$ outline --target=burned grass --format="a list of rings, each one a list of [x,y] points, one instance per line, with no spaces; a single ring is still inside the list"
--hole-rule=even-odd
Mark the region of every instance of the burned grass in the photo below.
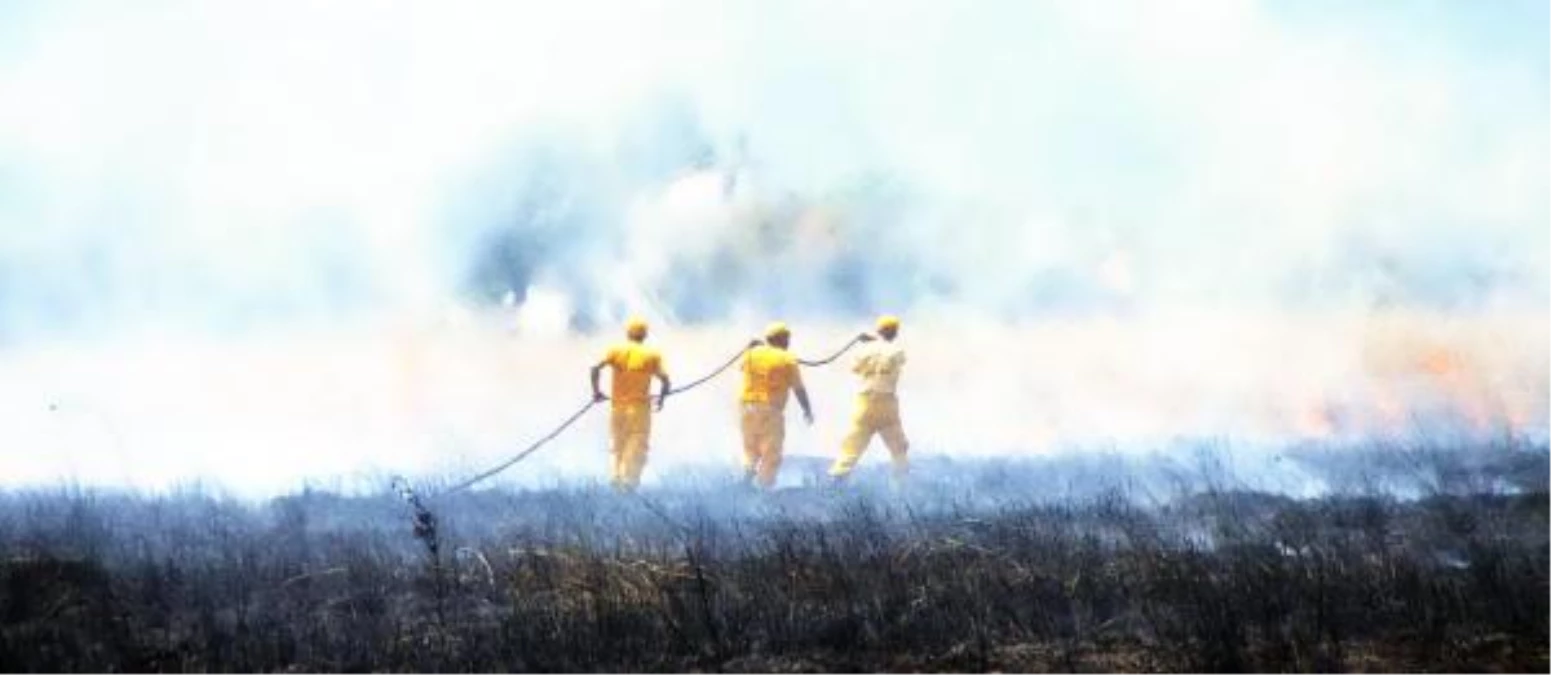
[[[160,498],[77,490],[11,493],[0,498],[0,669],[7,671],[366,671],[769,671],[1545,671],[1548,666],[1548,556],[1545,446],[1434,450],[1408,465],[1389,455],[1340,456],[1389,481],[1416,480],[1417,490],[1339,490],[1299,497],[1248,488],[1228,476],[1174,485],[1167,497],[1133,473],[1039,499],[1026,494],[1072,466],[1027,462],[969,467],[897,495],[860,485],[848,492],[805,490],[755,496],[727,486],[671,487],[628,498],[587,487],[540,491],[484,490],[430,505],[441,527],[416,538],[413,519],[394,495],[347,497],[311,491],[252,506],[196,493]]]

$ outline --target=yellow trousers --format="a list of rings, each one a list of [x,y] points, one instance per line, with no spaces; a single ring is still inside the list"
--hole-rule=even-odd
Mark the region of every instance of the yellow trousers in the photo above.
[[[641,472],[645,465],[651,424],[651,412],[648,402],[613,405],[610,420],[611,446],[611,484],[618,489],[628,491],[634,490],[639,484]]]
[[[755,478],[760,486],[768,489],[774,485],[782,461],[784,437],[784,409],[765,403],[747,403],[742,403],[741,427],[744,445],[744,457],[743,466],[746,474]]]
[[[903,478],[908,471],[908,441],[902,428],[897,397],[891,394],[862,394],[857,397],[850,430],[843,439],[840,454],[829,470],[831,476],[838,479],[848,476],[859,461],[874,434],[880,435],[891,454],[895,479]]]

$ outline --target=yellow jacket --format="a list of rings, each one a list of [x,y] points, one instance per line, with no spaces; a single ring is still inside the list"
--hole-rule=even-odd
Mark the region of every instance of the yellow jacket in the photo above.
[[[768,345],[759,345],[747,351],[742,366],[744,377],[740,401],[747,403],[768,403],[784,409],[790,388],[802,386],[798,360],[795,356],[783,349]]]
[[[657,350],[640,343],[632,342],[623,342],[610,347],[602,360],[612,368],[611,399],[615,406],[646,403],[650,400],[649,389],[651,378],[657,374],[665,372],[661,355]]]
[[[868,345],[856,359],[851,371],[861,377],[861,394],[895,394],[900,373],[906,359],[903,349],[896,342],[880,340]]]

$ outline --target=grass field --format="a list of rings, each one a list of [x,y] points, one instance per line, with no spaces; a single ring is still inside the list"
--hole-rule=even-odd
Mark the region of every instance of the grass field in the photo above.
[[[756,495],[713,473],[681,478],[632,497],[584,484],[540,490],[486,490],[426,501],[436,526],[414,530],[410,506],[393,494],[347,496],[311,491],[253,504],[195,490],[157,496],[68,488],[4,493],[0,503],[0,671],[612,671],[1093,670],[1116,671],[1545,671],[1548,666],[1548,449],[1542,441],[1463,444],[1374,444],[1358,449],[1313,446],[1286,451],[1280,461],[1320,480],[1317,492],[1297,496],[1261,489],[1254,476],[1235,474],[1230,451],[1209,446],[1148,458],[1096,455],[966,463],[922,458],[912,483],[895,492],[871,472],[843,492],[809,486]]]

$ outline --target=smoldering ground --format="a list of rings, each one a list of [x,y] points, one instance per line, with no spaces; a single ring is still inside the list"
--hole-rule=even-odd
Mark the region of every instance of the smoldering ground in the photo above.
[[[864,471],[844,493],[797,487],[759,495],[712,471],[626,497],[596,486],[481,489],[425,501],[434,516],[412,533],[410,511],[393,495],[353,498],[315,489],[256,505],[193,489],[159,497],[77,489],[7,493],[0,501],[6,615],[0,623],[0,663],[19,670],[413,669],[586,671],[715,669],[736,671],[949,670],[1447,670],[1538,669],[1546,664],[1546,445],[1504,443],[1302,448],[1284,455],[1286,464],[1327,480],[1328,492],[1299,499],[1257,489],[1238,475],[1231,449],[1193,444],[1143,459],[1099,451],[1056,460],[927,461],[904,493],[890,488],[882,472]]]

